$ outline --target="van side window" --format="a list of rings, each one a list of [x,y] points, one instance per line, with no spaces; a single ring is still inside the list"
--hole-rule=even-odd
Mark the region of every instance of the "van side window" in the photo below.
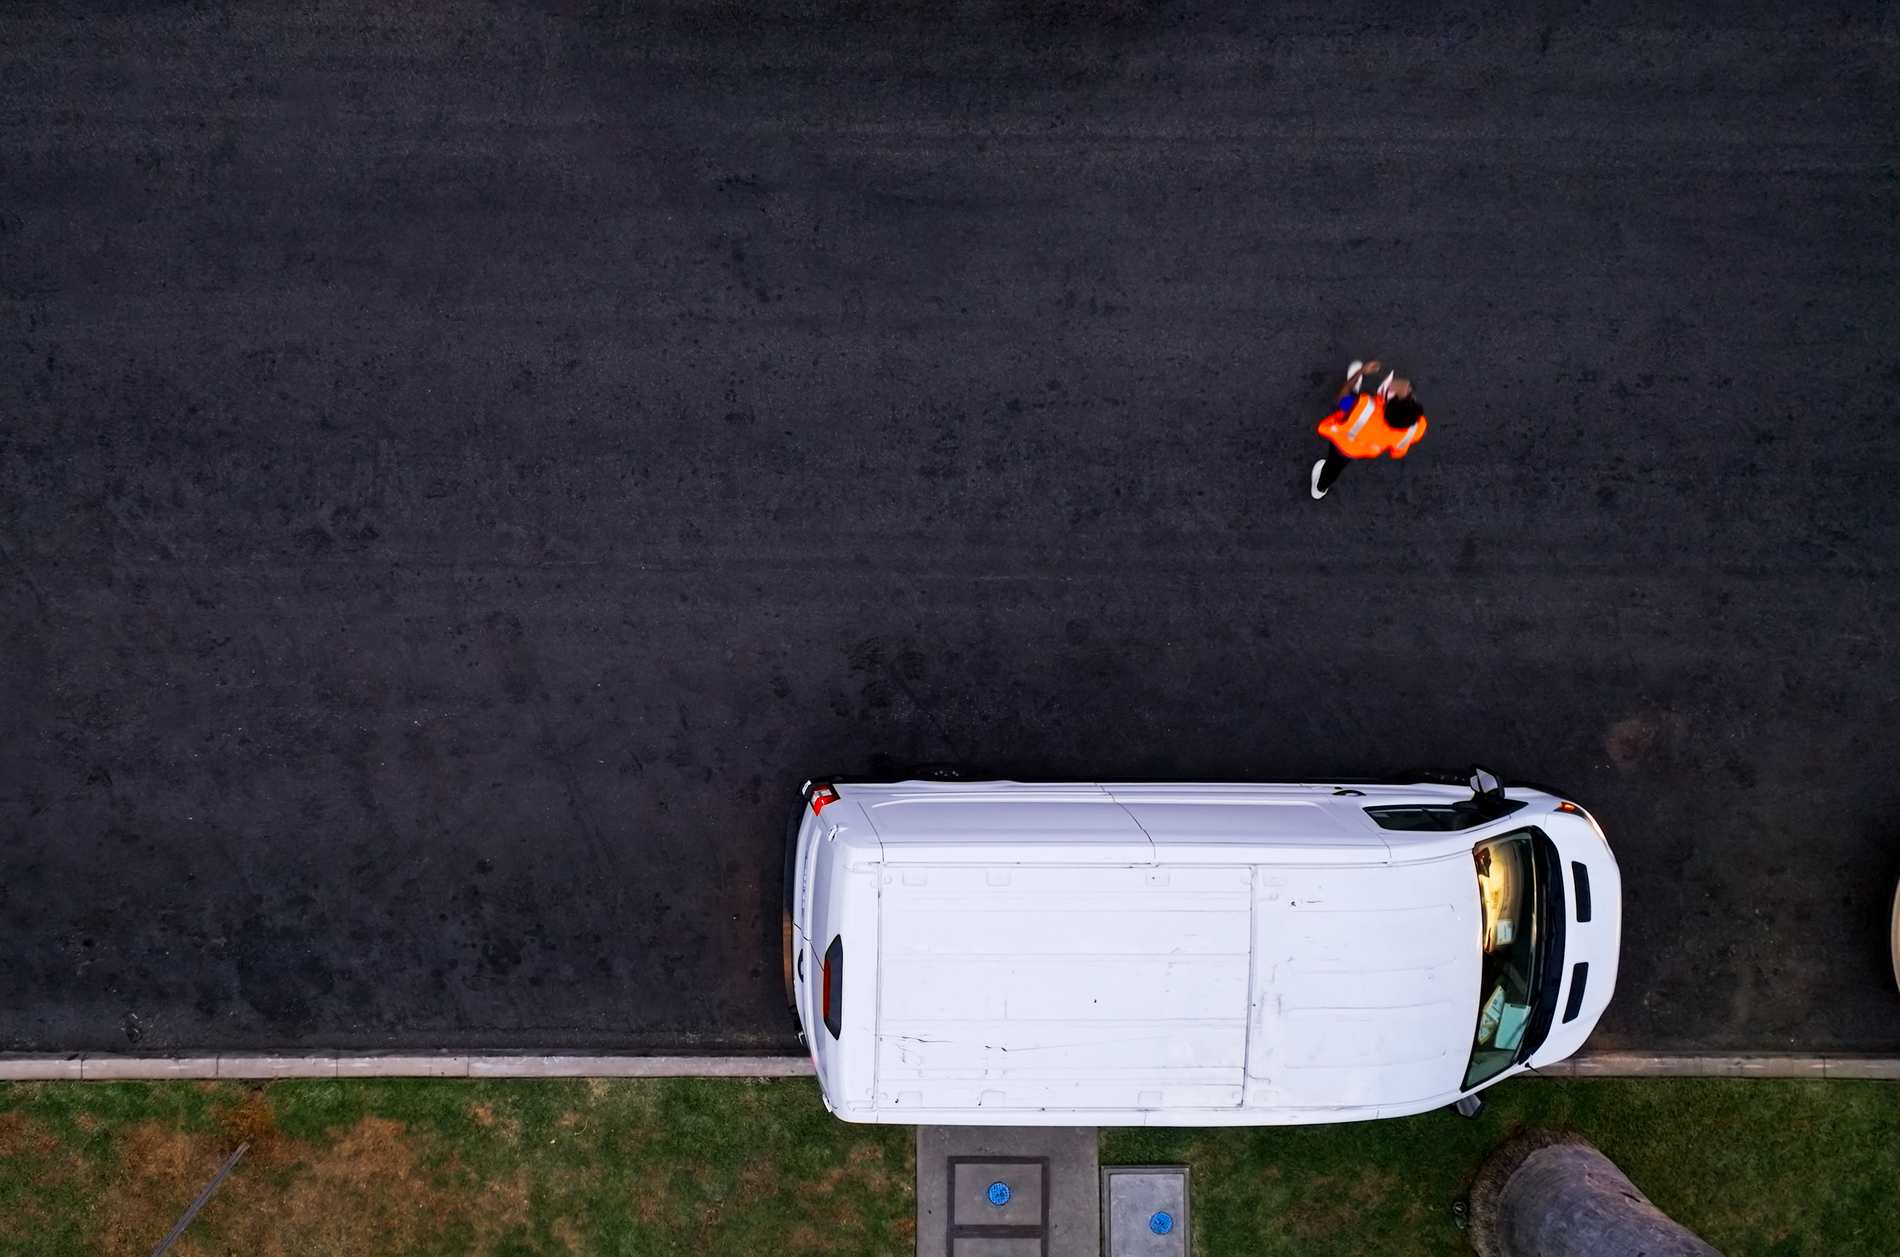
[[[1468,801],[1446,804],[1373,806],[1364,809],[1378,825],[1387,830],[1453,832],[1475,827],[1524,807],[1522,801],[1498,800],[1483,809]]]

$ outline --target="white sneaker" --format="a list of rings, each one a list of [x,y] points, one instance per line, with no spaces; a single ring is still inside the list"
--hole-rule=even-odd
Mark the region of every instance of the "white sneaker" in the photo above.
[[[1364,368],[1363,361],[1354,359],[1350,362],[1346,370],[1345,378],[1349,382],[1362,373]]]
[[[1310,476],[1310,487],[1311,495],[1314,500],[1321,500],[1330,489],[1322,489],[1319,484],[1326,460],[1323,458],[1315,462]]]
[[[1377,390],[1378,395],[1382,398],[1389,398],[1390,389],[1396,376],[1396,370],[1390,371],[1385,379],[1379,386]]]

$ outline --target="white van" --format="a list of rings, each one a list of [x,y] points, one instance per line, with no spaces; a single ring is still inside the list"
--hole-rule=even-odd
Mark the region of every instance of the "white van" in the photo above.
[[[1621,876],[1601,831],[1582,807],[1539,790],[1503,787],[1481,772],[1470,789],[1432,784],[1152,784],[976,782],[810,783],[789,832],[786,954],[789,990],[830,1111],[852,1122],[1029,1125],[1247,1125],[1348,1121],[1410,1114],[1452,1103],[1530,1066],[1547,1066],[1579,1049],[1610,999],[1618,965]]]

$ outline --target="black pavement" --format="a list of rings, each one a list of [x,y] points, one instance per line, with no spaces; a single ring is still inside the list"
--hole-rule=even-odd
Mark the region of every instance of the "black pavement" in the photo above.
[[[624,17],[559,5],[9,8],[0,46],[0,1049],[420,1047],[788,1048],[776,958],[781,816],[808,771],[957,759],[1042,776],[1358,777],[1475,762],[1575,793],[1611,834],[1627,878],[1626,952],[1599,1046],[1685,1050],[1900,1049],[1883,927],[1900,855],[1900,581],[1900,287],[1900,28],[1886,7],[1737,6],[1691,18],[1632,3],[1497,22],[1495,6],[1177,5],[640,6]],[[1413,374],[1433,429],[1408,461],[1354,466],[1324,503],[1306,496],[1317,421],[1347,357],[1373,353]]]

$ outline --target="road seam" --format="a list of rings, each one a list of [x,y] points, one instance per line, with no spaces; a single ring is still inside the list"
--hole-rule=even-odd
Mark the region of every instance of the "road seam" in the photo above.
[[[563,1052],[529,1053],[414,1052],[342,1054],[268,1053],[156,1056],[81,1053],[50,1056],[0,1053],[0,1081],[237,1080],[361,1078],[767,1078],[813,1076],[811,1059],[803,1056],[664,1056]],[[1852,1080],[1900,1080],[1900,1057],[1844,1054],[1658,1054],[1599,1052],[1583,1054],[1535,1072],[1535,1076],[1559,1078],[1674,1078],[1707,1077]]]

